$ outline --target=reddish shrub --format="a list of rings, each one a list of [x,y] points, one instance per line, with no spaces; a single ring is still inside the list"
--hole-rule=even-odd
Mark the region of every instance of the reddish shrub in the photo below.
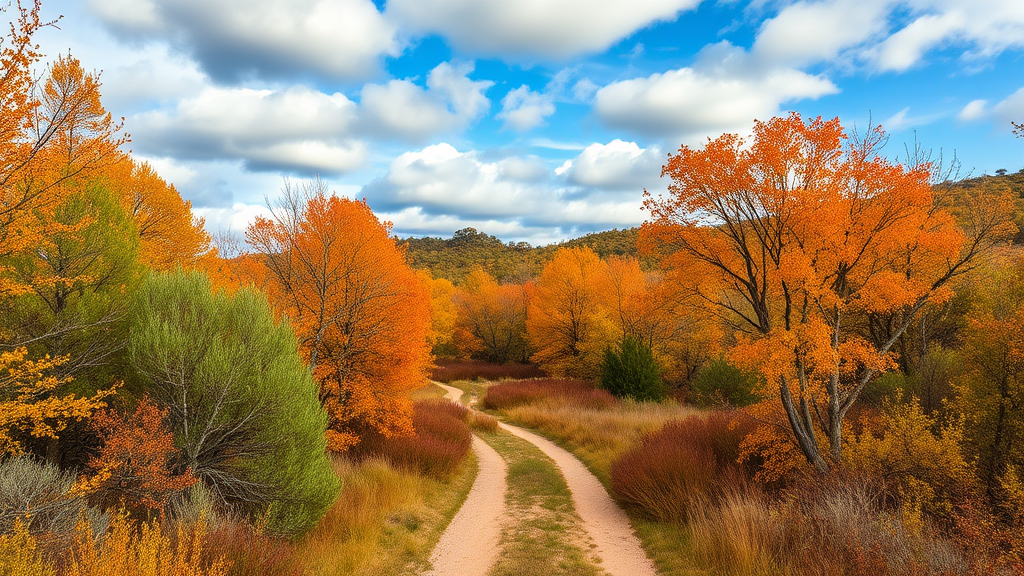
[[[209,562],[219,557],[227,560],[230,565],[228,576],[299,576],[302,572],[301,564],[295,556],[294,548],[288,540],[270,535],[254,529],[249,525],[231,520],[226,520],[221,522],[207,534],[204,556]]]
[[[437,359],[436,366],[431,369],[430,376],[432,380],[446,383],[459,380],[473,380],[478,379],[489,380],[540,378],[547,377],[546,373],[538,366],[531,364],[495,364],[482,361],[470,360],[451,360]]]
[[[149,511],[162,512],[170,494],[188,487],[198,481],[188,469],[182,475],[172,472],[172,464],[180,452],[175,448],[173,434],[166,426],[167,409],[161,409],[144,396],[132,414],[121,414],[112,410],[98,411],[91,422],[103,443],[98,455],[89,460],[88,465],[93,474],[84,485],[94,503],[105,509],[121,504],[134,514],[144,515]]]
[[[617,403],[617,399],[606,391],[595,388],[591,383],[582,380],[564,379],[532,379],[507,382],[490,386],[481,402],[482,407],[489,409],[502,409],[539,402],[546,398],[556,397],[564,399],[574,405],[586,408],[599,409],[611,407]]]
[[[444,478],[451,475],[468,452],[472,439],[468,423],[470,414],[467,409],[447,400],[427,400],[414,403],[413,409],[413,424],[415,432],[412,436],[386,438],[379,434],[367,434],[350,453],[358,459],[374,456],[384,457],[394,465],[436,478]]]
[[[743,480],[747,473],[737,463],[740,442],[753,428],[753,423],[738,413],[722,411],[665,424],[660,431],[646,436],[639,445],[627,451],[613,463],[610,471],[613,494],[624,504],[635,508],[657,520],[676,522],[684,522],[690,509],[697,502],[718,499],[725,487]]]

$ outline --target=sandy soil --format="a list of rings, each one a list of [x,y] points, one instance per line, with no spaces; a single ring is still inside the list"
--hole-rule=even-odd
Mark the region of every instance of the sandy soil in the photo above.
[[[442,535],[430,558],[432,569],[424,573],[433,576],[482,576],[487,573],[497,558],[500,548],[499,544],[502,525],[505,520],[505,503],[507,466],[499,454],[478,437],[474,436],[472,447],[478,462],[478,473],[465,502]],[[463,391],[441,384],[437,384],[447,391],[447,397],[458,403]]]
[[[642,549],[625,513],[616,505],[599,481],[575,456],[546,439],[520,428],[502,423],[502,428],[519,437],[532,443],[553,460],[560,469],[572,494],[574,506],[596,547],[594,552],[601,560],[600,566],[613,576],[653,576],[657,574],[653,564]]]
[[[425,573],[435,576],[482,576],[491,568],[500,550],[499,539],[501,525],[506,516],[504,505],[507,467],[499,454],[474,435],[473,447],[479,462],[478,475],[465,502],[445,532],[431,555],[432,571]],[[561,471],[572,494],[574,506],[595,546],[593,552],[600,560],[600,566],[612,576],[657,576],[653,564],[643,551],[626,515],[614,502],[599,481],[575,456],[546,439],[521,428],[501,423],[503,429],[533,444],[553,460]],[[449,399],[459,402],[462,390],[438,383],[446,392]]]

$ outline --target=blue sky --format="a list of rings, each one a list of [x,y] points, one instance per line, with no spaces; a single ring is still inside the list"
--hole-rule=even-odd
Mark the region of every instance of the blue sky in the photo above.
[[[540,244],[643,221],[641,190],[664,190],[659,172],[667,153],[727,132],[748,132],[753,121],[795,110],[806,116],[839,117],[848,128],[878,121],[890,132],[889,155],[898,156],[914,139],[948,158],[955,152],[965,171],[976,175],[1024,168],[1024,140],[1012,137],[1010,120],[1024,120],[1024,3],[1020,0],[627,0],[44,0],[44,15],[63,19],[38,37],[44,52],[52,56],[69,51],[88,69],[101,70],[105,105],[116,116],[125,116],[134,155],[147,160],[188,199],[211,231],[239,231],[275,197],[285,181],[320,175],[341,195],[363,198],[401,234],[446,236],[468,225],[506,239]]]

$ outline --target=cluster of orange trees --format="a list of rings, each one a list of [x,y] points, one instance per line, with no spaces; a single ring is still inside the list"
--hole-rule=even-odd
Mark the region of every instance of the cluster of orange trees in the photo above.
[[[77,522],[86,517],[98,531],[118,508],[135,518],[188,517],[203,511],[245,519],[277,535],[296,536],[314,526],[335,499],[339,488],[328,454],[346,451],[368,433],[398,438],[413,433],[413,409],[404,392],[422,384],[430,358],[431,298],[429,282],[409,267],[386,222],[379,221],[365,204],[329,195],[318,182],[287,189],[269,218],[258,219],[245,233],[252,251],[227,257],[217,250],[187,201],[149,165],[124,152],[129,136],[100,102],[100,80],[71,56],[61,56],[36,76],[43,59],[32,37],[45,26],[37,3],[14,6],[16,24],[0,45],[0,165],[0,478],[0,537],[23,530],[59,543],[74,537]]]

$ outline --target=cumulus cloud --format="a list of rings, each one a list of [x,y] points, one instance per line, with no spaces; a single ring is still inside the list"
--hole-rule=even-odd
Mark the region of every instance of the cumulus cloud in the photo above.
[[[358,168],[366,156],[365,145],[349,135],[357,113],[356,104],[340,93],[329,95],[300,86],[281,91],[207,87],[194,97],[181,100],[173,111],[160,110],[136,115],[131,120],[137,148],[144,154],[182,159],[242,159],[250,170],[284,170],[302,173],[339,173]]]
[[[439,133],[460,129],[477,119],[489,109],[490,102],[484,93],[494,84],[490,80],[474,81],[467,77],[474,70],[471,63],[450,64],[442,63],[433,69],[428,75],[425,89],[408,80],[393,80],[386,84],[367,84],[362,89],[360,101],[362,112],[361,123],[364,131],[372,135],[401,138],[416,142],[420,142]]]
[[[1024,3],[1014,0],[822,0],[794,2],[784,6],[776,15],[762,23],[752,51],[760,60],[776,65],[802,66],[822,62],[864,63],[878,71],[902,72],[922,62],[930,51],[940,47],[957,46],[963,49],[963,57],[968,61],[995,56],[1007,49],[1024,47]]]
[[[339,79],[364,79],[378,70],[380,56],[399,54],[400,46],[396,38],[397,28],[379,12],[371,0],[90,0],[90,7],[112,33],[127,41],[142,42],[158,39],[193,57],[210,76],[222,82],[235,82],[251,76],[266,78],[292,78],[313,74]]]
[[[559,170],[569,182],[578,185],[605,189],[638,191],[645,188],[652,188],[658,184],[661,168],[665,159],[659,148],[653,147],[644,149],[634,142],[626,142],[617,139],[605,144],[595,143],[584,149],[575,159],[568,161]]]
[[[881,0],[836,0],[820,2],[797,2],[784,8],[775,16],[762,24],[752,50],[758,58],[774,65],[798,66],[835,59],[844,49],[861,44],[885,31],[888,2]]]
[[[697,7],[701,0],[646,0],[639,2],[623,2],[616,0],[547,0],[539,2],[512,2],[505,0],[388,0],[387,13],[409,30],[424,33],[437,33],[446,37],[460,50],[508,58],[535,57],[550,59],[566,59],[580,54],[599,52],[636,31],[658,21],[675,19],[680,12]]]
[[[724,42],[705,50],[695,66],[613,83],[600,89],[596,94],[595,111],[598,117],[610,126],[652,136],[690,138],[746,128],[756,119],[763,119],[778,113],[782,104],[803,99],[812,99],[838,92],[838,88],[828,79],[791,68],[782,67],[763,70],[754,65],[747,53]]]
[[[242,160],[246,169],[253,171],[281,171],[302,174],[342,174],[361,168],[368,156],[366,139],[395,138],[418,142],[446,133],[463,129],[488,109],[489,101],[484,94],[492,82],[470,80],[466,75],[473,70],[472,65],[442,63],[429,73],[424,88],[409,80],[396,80],[383,85],[369,84],[364,87],[359,104],[340,93],[328,94],[300,85],[281,90],[204,86],[196,95],[179,100],[174,107],[139,113],[129,119],[138,151],[153,156],[198,160]]]
[[[552,95],[531,91],[527,85],[523,85],[518,88],[509,91],[502,100],[502,111],[496,116],[503,121],[505,127],[520,131],[526,131],[541,125],[547,117],[552,115],[556,111]]]
[[[982,118],[988,114],[987,105],[988,104],[987,100],[982,99],[978,99],[972,101],[965,105],[958,115],[958,119],[966,122],[978,120]]]
[[[873,52],[878,68],[883,71],[905,71],[920,61],[925,53],[957,32],[963,29],[964,23],[963,13],[951,12],[943,14],[931,14],[920,17],[888,38]]]
[[[556,230],[596,230],[636,225],[643,221],[638,192],[620,193],[572,186],[535,158],[509,157],[486,161],[477,151],[461,152],[450,144],[441,143],[402,154],[392,162],[386,174],[370,182],[361,192],[375,209],[387,214],[405,213],[460,222],[513,221],[526,228],[543,228],[550,234],[557,236]],[[396,219],[396,230],[402,228]]]

